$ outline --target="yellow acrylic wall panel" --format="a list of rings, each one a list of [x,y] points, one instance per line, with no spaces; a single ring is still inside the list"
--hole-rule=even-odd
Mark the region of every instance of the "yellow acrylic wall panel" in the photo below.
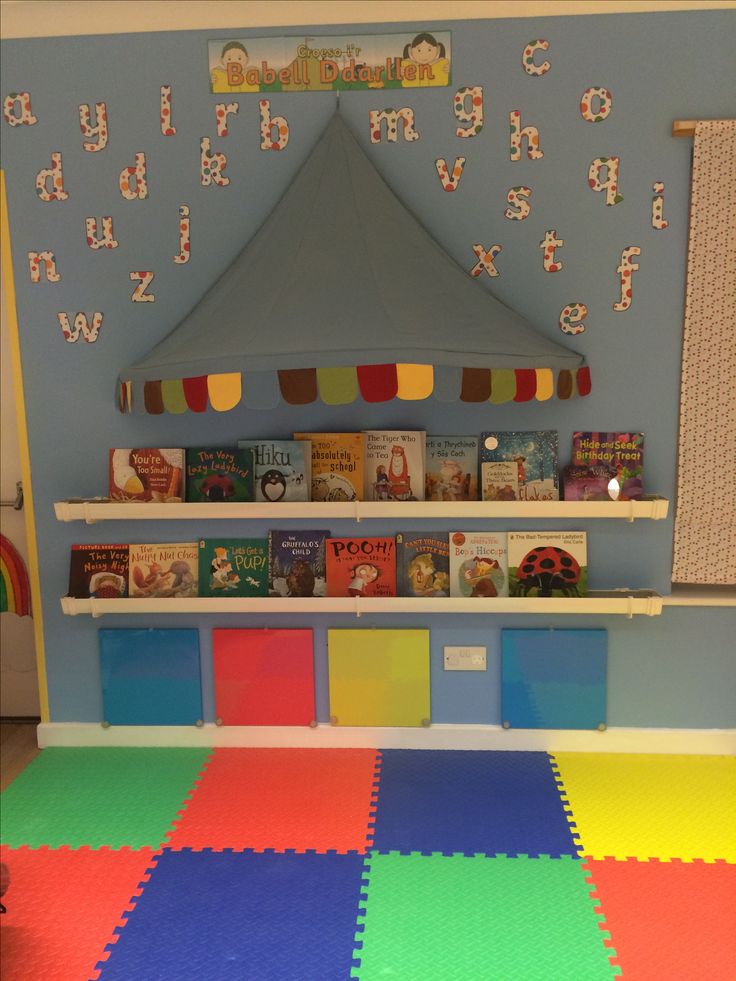
[[[430,724],[430,676],[429,629],[329,629],[328,636],[330,715],[332,724],[350,726],[420,726]]]

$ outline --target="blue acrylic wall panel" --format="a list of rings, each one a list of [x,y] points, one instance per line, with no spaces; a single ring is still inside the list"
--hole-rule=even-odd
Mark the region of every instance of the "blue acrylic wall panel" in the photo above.
[[[445,88],[342,92],[343,117],[388,185],[468,273],[477,260],[473,244],[500,244],[496,279],[483,274],[476,282],[524,315],[540,333],[586,355],[594,387],[587,399],[495,405],[429,401],[296,406],[155,416],[121,416],[114,405],[116,375],[165,337],[221,274],[278,202],[335,110],[334,93],[269,92],[271,111],[289,120],[290,140],[284,151],[261,151],[258,93],[210,94],[206,59],[207,39],[350,32],[347,25],[144,33],[2,41],[0,96],[29,91],[37,124],[12,126],[0,119],[31,458],[51,721],[99,722],[103,717],[96,622],[62,615],[58,598],[66,591],[70,546],[76,542],[190,541],[203,536],[243,536],[243,522],[119,522],[102,534],[100,525],[60,524],[53,513],[55,499],[106,494],[108,447],[232,445],[241,437],[285,437],[295,430],[418,428],[437,434],[477,433],[485,429],[557,429],[565,464],[573,430],[644,431],[646,489],[674,500],[682,318],[687,242],[691,141],[671,138],[672,120],[729,117],[736,106],[736,74],[727,70],[736,48],[736,17],[732,10],[360,25],[361,34],[452,30],[452,86]],[[609,630],[609,725],[704,727],[736,725],[733,610],[668,611],[656,619],[553,617],[555,627],[604,626]],[[500,722],[499,629],[533,624],[525,616],[491,617],[431,614],[420,618],[370,616],[367,623],[385,627],[431,627],[433,720],[443,723]],[[590,588],[646,587],[669,591],[673,508],[666,522],[548,522],[546,528],[587,531]],[[204,720],[215,721],[210,632],[213,626],[311,627],[315,630],[317,719],[328,721],[326,629],[356,624],[345,616],[187,616],[106,617],[106,626],[189,627],[201,633]],[[419,140],[371,143],[368,113],[392,105],[413,108]],[[458,139],[452,96],[462,85],[484,88],[484,126],[476,137]],[[480,678],[442,672],[442,644],[486,644],[490,670]],[[588,164],[600,156],[618,156],[621,202],[611,207],[588,186]],[[106,102],[110,141],[99,153],[83,150],[78,107]],[[542,159],[509,159],[509,112],[521,112],[521,125],[538,127]],[[104,313],[97,342],[65,341],[56,314]],[[61,153],[67,201],[41,201],[36,191],[36,174],[51,165],[51,153]],[[135,153],[146,153],[149,197],[126,201],[119,190],[119,173],[135,163]],[[228,186],[200,183],[200,139],[227,156]],[[583,91],[601,85],[611,92],[612,112],[602,123],[585,122],[578,109]],[[640,247],[630,310],[618,313],[620,252]],[[86,244],[85,218],[112,216],[118,248],[94,251]],[[520,55],[532,38],[547,39],[550,71],[538,78],[524,72]],[[53,251],[61,280],[30,282],[28,251]],[[557,322],[564,305],[584,301],[589,311],[583,334],[562,335]],[[561,271],[545,273],[539,243],[552,228],[564,242]],[[443,191],[434,161],[467,158],[461,183],[452,195]],[[531,187],[531,213],[522,221],[504,218],[509,187]],[[177,265],[179,208],[186,204],[192,216],[190,262]],[[132,270],[152,270],[154,302],[132,303]],[[467,530],[537,530],[539,521],[465,522]],[[215,105],[232,100],[240,104],[226,137],[217,137]],[[651,226],[652,183],[663,181],[666,230]],[[162,134],[159,117],[161,86],[171,86],[173,135]],[[400,522],[371,521],[371,535],[395,534]],[[333,535],[352,535],[354,522],[333,521]],[[253,521],[247,534],[263,536],[274,523]]]
[[[502,629],[501,700],[502,722],[512,728],[595,729],[606,722],[607,657],[607,634],[605,630]]]
[[[202,698],[198,631],[190,629],[112,629],[99,630],[100,658],[104,720],[112,725],[193,725],[202,718]]]

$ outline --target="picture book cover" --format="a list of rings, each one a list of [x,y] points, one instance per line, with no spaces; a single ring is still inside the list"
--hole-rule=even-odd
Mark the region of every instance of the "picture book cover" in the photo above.
[[[364,491],[364,437],[362,433],[294,433],[294,440],[308,440],[311,444],[311,501],[345,501],[362,500]]]
[[[326,595],[326,542],[331,532],[324,530],[306,530],[284,531],[269,531],[269,595],[285,597],[290,596],[306,597],[313,596],[321,597]]]
[[[184,464],[184,450],[168,448],[116,448],[109,450],[109,496],[112,500],[124,502],[139,502],[178,503],[182,501]]]
[[[490,463],[515,463],[517,468],[518,499],[522,501],[536,501],[559,500],[558,449],[558,434],[554,431],[533,431],[517,432],[499,431],[482,433],[480,443],[481,484],[484,491],[488,479],[489,493],[494,494],[504,471],[486,469]],[[483,497],[487,500],[511,499],[515,498]],[[500,485],[501,493],[505,493],[505,483]]]
[[[563,469],[562,476],[564,501],[601,501],[618,500],[620,495],[620,488],[616,476],[616,472],[605,465],[581,466],[568,465]]]
[[[253,455],[250,450],[230,447],[188,448],[186,454],[186,496],[188,502],[250,502],[254,500],[254,476]]]
[[[640,498],[643,494],[644,433],[590,432],[573,432],[571,467],[609,467],[616,482],[612,487],[610,497],[614,494],[618,485],[617,499],[624,500]]]
[[[502,532],[449,532],[450,563],[450,595],[454,597],[478,597],[489,598],[509,595],[507,549],[507,534]]]
[[[200,539],[198,552],[199,596],[206,597],[232,596],[237,597],[267,596],[268,592],[268,540],[259,538],[237,539],[218,539]]]
[[[411,597],[417,596],[428,597],[450,596],[449,551],[448,535],[434,532],[407,532],[396,534],[397,564],[397,595]]]
[[[327,595],[334,597],[346,596],[389,597],[396,595],[396,545],[393,537],[327,538],[326,546]]]
[[[482,499],[486,501],[510,501],[519,500],[519,475],[518,464],[513,461],[499,461],[482,463]]]
[[[423,500],[425,488],[425,446],[426,434],[422,431],[365,431],[365,501],[398,501]]]
[[[190,543],[134,544],[129,545],[129,594],[132,598],[155,597],[189,598],[198,596],[198,546],[196,542]]]
[[[92,597],[110,599],[126,597],[128,593],[129,546],[125,544],[73,544],[71,551],[68,595],[77,598],[87,598]]]
[[[311,481],[311,450],[308,442],[297,440],[238,440],[238,447],[251,449],[253,453],[255,477],[255,500],[261,502],[296,501],[310,501]]]
[[[478,500],[478,438],[474,436],[426,436],[426,447],[425,499],[435,501],[471,501]]]
[[[587,536],[585,532],[574,531],[564,532],[531,532],[508,532],[508,571],[510,596],[554,597],[582,597],[587,595]]]

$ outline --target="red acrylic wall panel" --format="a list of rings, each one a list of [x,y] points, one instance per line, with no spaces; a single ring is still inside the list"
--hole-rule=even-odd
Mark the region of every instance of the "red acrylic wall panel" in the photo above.
[[[216,716],[225,725],[308,725],[315,720],[313,637],[311,629],[213,629],[213,648]]]

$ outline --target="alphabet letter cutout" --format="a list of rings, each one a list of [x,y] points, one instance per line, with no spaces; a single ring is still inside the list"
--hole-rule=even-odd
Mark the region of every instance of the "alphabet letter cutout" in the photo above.
[[[448,170],[447,164],[445,158],[440,158],[435,161],[435,166],[443,188],[446,192],[453,192],[458,188],[464,169],[466,161],[466,157],[456,157],[451,171]]]
[[[405,141],[410,142],[420,139],[420,135],[415,129],[415,120],[413,108],[405,107],[399,109],[369,110],[370,138],[372,143],[376,144],[382,142],[382,123],[386,122],[386,141],[396,143],[398,139],[398,119],[403,120],[403,136]]]
[[[539,77],[547,73],[551,69],[551,64],[546,60],[539,65],[534,62],[534,56],[537,50],[547,51],[550,47],[548,40],[532,40],[525,48],[522,55],[522,64],[524,71],[531,76]]]
[[[456,136],[462,138],[468,138],[476,136],[483,127],[483,90],[481,86],[459,88],[454,97],[453,107],[456,116],[460,122],[468,123],[468,127],[462,128],[456,127]]]
[[[138,272],[130,272],[129,277],[131,281],[140,280],[139,285],[136,286],[131,296],[132,302],[153,302],[156,297],[152,294],[146,293],[145,291],[152,281],[154,277],[154,273],[150,271],[142,271]]]
[[[121,194],[127,200],[146,199],[148,195],[148,188],[146,176],[146,161],[145,154],[140,152],[135,155],[135,166],[125,168],[120,172],[119,184]]]
[[[170,85],[161,86],[160,113],[160,119],[161,131],[164,136],[172,136],[176,134],[176,129],[172,124],[172,90]]]
[[[652,187],[655,194],[652,201],[652,214],[651,219],[652,227],[659,230],[666,229],[670,223],[663,216],[663,207],[665,184],[662,182],[655,182]]]
[[[502,246],[497,244],[492,245],[487,251],[482,244],[474,244],[473,250],[478,258],[476,265],[471,269],[470,274],[475,277],[480,276],[484,270],[490,277],[498,277],[500,274],[496,268],[493,261],[498,254],[502,251]]]
[[[512,220],[523,220],[527,218],[531,210],[531,206],[528,200],[532,193],[532,189],[524,186],[519,186],[508,190],[507,199],[511,207],[505,209],[504,214],[505,218]]]
[[[173,257],[173,261],[178,264],[184,264],[188,262],[190,257],[190,210],[188,206],[182,205],[179,209],[179,239],[180,247],[179,254]]]
[[[237,115],[239,110],[239,103],[233,102],[228,104],[220,103],[216,104],[215,108],[217,131],[218,137],[227,137],[229,132],[228,127],[228,115]]]
[[[521,114],[519,110],[514,110],[509,113],[510,135],[510,158],[512,162],[519,162],[521,158],[521,144],[523,137],[527,138],[527,155],[530,160],[540,159],[545,155],[539,147],[539,133],[536,127],[531,125],[521,128]]]
[[[7,123],[13,127],[21,125],[35,125],[38,121],[36,116],[32,113],[30,97],[30,93],[26,92],[12,93],[4,98],[3,107],[3,114]],[[19,113],[15,111],[19,109]]]
[[[118,241],[114,238],[113,229],[113,220],[111,216],[105,216],[100,219],[93,217],[85,218],[86,240],[88,245],[91,249],[96,250],[103,248],[113,249],[118,247]],[[98,221],[101,221],[102,233],[100,237],[99,230]]]
[[[49,251],[37,252],[29,251],[28,254],[30,277],[32,283],[41,283],[41,270],[45,271],[47,281],[53,283],[60,281],[61,275],[57,272],[55,256],[53,252]]]
[[[270,116],[270,104],[268,100],[259,100],[260,118],[261,150],[265,151],[270,150],[278,151],[282,150],[287,146],[289,138],[289,125],[284,116]],[[274,137],[274,126],[277,130]]]
[[[585,90],[581,98],[580,109],[581,115],[584,120],[593,123],[604,121],[609,115],[612,109],[612,97],[610,91],[602,87],[591,87]],[[594,110],[592,105],[595,98],[598,102],[598,108]]]
[[[559,326],[562,332],[567,334],[574,335],[582,333],[586,328],[583,322],[587,316],[588,310],[584,303],[578,301],[567,305],[561,311],[559,319]]]
[[[85,313],[79,312],[75,315],[73,327],[66,312],[58,312],[57,317],[65,339],[68,343],[74,343],[79,339],[80,331],[86,342],[91,343],[97,341],[104,313],[98,312],[93,313],[91,326]]]
[[[552,229],[545,232],[545,237],[540,243],[540,247],[543,251],[543,267],[546,272],[554,273],[560,271],[564,265],[564,261],[555,257],[555,249],[563,247],[565,241],[558,238],[556,230]]]
[[[106,105],[103,101],[95,104],[96,126],[92,121],[91,110],[89,104],[81,104],[79,108],[80,126],[82,134],[88,141],[97,138],[97,142],[83,142],[83,149],[88,152],[97,152],[102,150],[106,147],[108,140]]]
[[[200,182],[202,186],[209,186],[213,183],[218,186],[228,186],[231,178],[224,176],[223,172],[227,165],[227,159],[224,153],[210,151],[210,138],[204,137],[200,139],[201,159]]]
[[[623,196],[618,191],[619,157],[600,157],[594,159],[589,166],[588,183],[594,192],[606,191],[606,206],[613,206],[623,201]],[[601,180],[601,173],[605,168],[606,174],[605,180]]]
[[[43,201],[66,201],[70,195],[64,190],[63,181],[62,156],[60,152],[51,152],[51,167],[39,171],[36,177],[36,188],[39,198]]]
[[[633,273],[639,269],[639,265],[631,261],[631,256],[639,256],[641,253],[641,249],[637,247],[627,247],[622,251],[620,264],[617,268],[620,278],[620,297],[619,301],[613,304],[613,310],[617,312],[624,312],[630,308],[632,300],[632,279]]]

